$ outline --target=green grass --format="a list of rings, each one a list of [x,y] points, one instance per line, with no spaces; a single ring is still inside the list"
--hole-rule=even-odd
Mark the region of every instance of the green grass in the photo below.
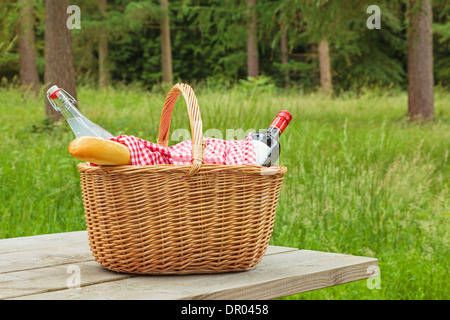
[[[407,95],[403,93],[366,92],[358,97],[349,95],[334,99],[291,91],[257,91],[233,89],[219,91],[205,88],[195,89],[201,109],[204,130],[215,128],[226,134],[226,129],[264,129],[281,108],[290,110],[294,118],[281,139],[282,151],[280,163],[289,167],[280,197],[271,244],[315,250],[378,257],[381,274],[381,289],[369,289],[365,280],[290,297],[286,299],[449,299],[449,251],[450,175],[449,160],[450,138],[450,94],[438,89],[435,94],[436,122],[421,124],[409,123],[406,117]],[[2,139],[0,147],[0,238],[79,230],[85,229],[77,163],[67,152],[67,146],[74,137],[65,121],[52,126],[44,121],[44,98],[28,98],[17,90],[0,88],[0,131]],[[133,87],[98,92],[81,86],[79,92],[80,108],[84,114],[115,134],[132,134],[153,142],[158,136],[159,119],[165,95],[160,92],[147,92]],[[180,95],[173,114],[171,129],[189,128],[185,103]]]

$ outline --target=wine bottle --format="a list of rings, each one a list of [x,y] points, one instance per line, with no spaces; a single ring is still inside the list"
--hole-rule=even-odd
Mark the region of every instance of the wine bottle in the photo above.
[[[114,137],[111,133],[91,121],[82,114],[75,106],[77,102],[72,96],[63,89],[55,85],[47,90],[47,98],[52,106],[57,112],[61,113],[70,126],[75,135],[76,138],[83,136],[95,137],[105,139],[109,139]]]
[[[260,131],[252,133],[253,144],[255,148],[257,165],[262,166],[269,167],[275,164],[279,157],[281,149],[279,141],[279,137],[284,131],[287,126],[290,122],[292,118],[291,113],[285,110],[280,111],[267,130]]]

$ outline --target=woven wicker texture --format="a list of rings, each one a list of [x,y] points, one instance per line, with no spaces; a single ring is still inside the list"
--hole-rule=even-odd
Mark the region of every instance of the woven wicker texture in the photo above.
[[[197,100],[191,88],[184,84],[177,84],[170,91],[166,99],[162,113],[158,143],[167,145],[171,114],[177,97],[181,91],[187,103],[193,138],[193,165],[117,166],[90,166],[84,162],[78,165],[80,175],[86,222],[92,254],[101,265],[108,269],[119,272],[142,274],[172,274],[217,273],[251,269],[259,263],[266,251],[273,228],[278,199],[283,179],[287,170],[284,166],[268,168],[253,166],[202,164],[202,126]]]

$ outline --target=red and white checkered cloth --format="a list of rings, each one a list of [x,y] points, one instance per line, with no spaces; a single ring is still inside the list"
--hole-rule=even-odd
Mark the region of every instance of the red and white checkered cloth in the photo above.
[[[186,165],[191,164],[193,160],[192,153],[192,140],[187,140],[172,146],[166,147],[129,135],[123,135],[109,139],[118,142],[127,146],[130,151],[131,159],[131,165],[141,166],[146,165],[168,164],[181,165]],[[203,160],[205,164],[243,165],[256,165],[256,153],[252,141],[251,133],[243,140],[230,140],[228,141],[219,139],[204,137],[206,143]]]

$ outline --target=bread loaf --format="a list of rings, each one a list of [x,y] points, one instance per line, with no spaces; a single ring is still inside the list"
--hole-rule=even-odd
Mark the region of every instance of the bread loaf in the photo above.
[[[123,165],[130,164],[130,153],[128,148],[124,145],[114,141],[85,136],[74,139],[70,144],[68,149],[70,154],[80,160],[99,165]]]

